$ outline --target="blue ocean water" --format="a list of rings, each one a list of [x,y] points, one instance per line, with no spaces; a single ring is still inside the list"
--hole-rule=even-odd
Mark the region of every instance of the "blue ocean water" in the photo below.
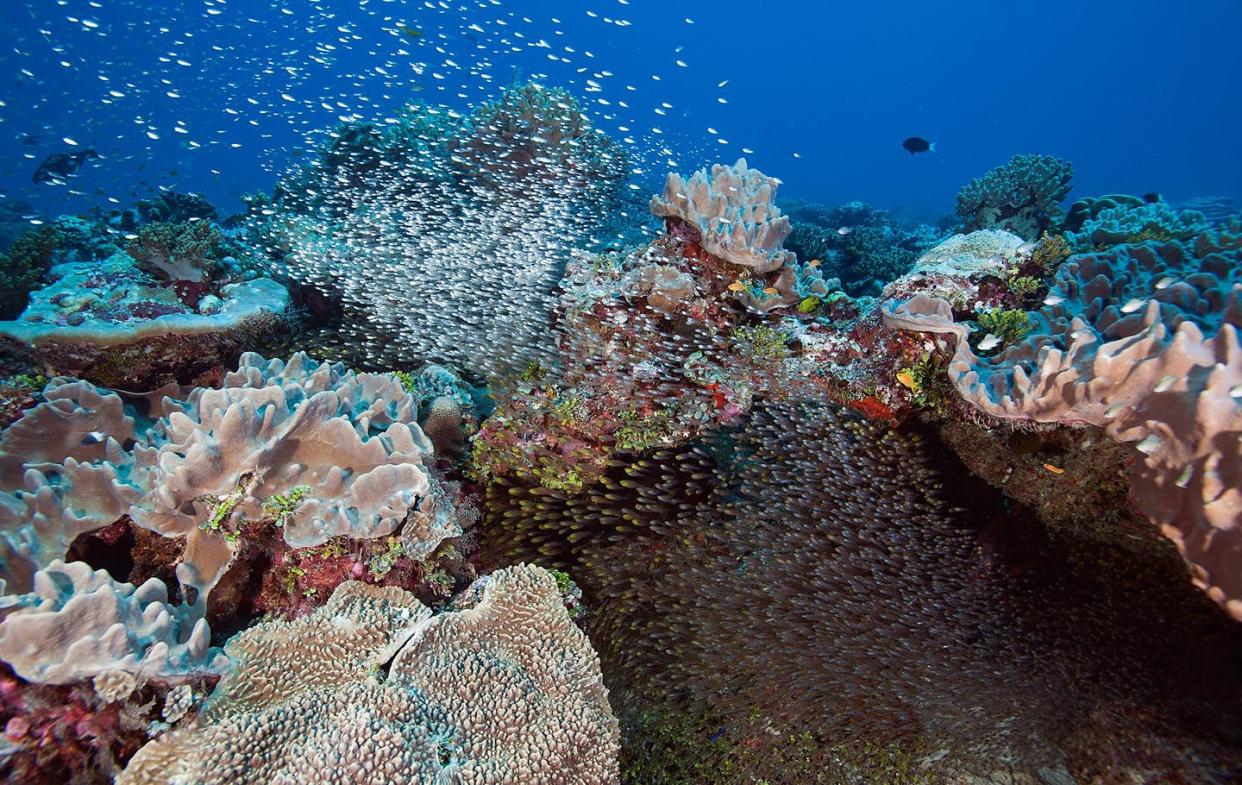
[[[956,188],[1018,153],[1045,153],[1071,160],[1076,167],[1075,194],[1160,192],[1173,201],[1202,195],[1242,199],[1242,112],[1236,99],[1242,55],[1234,40],[1242,21],[1242,3],[1226,0],[1176,4],[1154,0],[1050,1],[1019,6],[980,0],[934,3],[858,0],[754,4],[731,0],[675,2],[443,2],[205,0],[28,0],[11,4],[0,91],[0,130],[8,150],[0,161],[0,193],[47,211],[79,211],[113,198],[125,204],[161,186],[196,192],[234,209],[242,192],[268,188],[318,133],[342,119],[382,120],[411,98],[465,108],[488,98],[516,74],[575,91],[606,131],[633,142],[643,182],[658,184],[666,168],[684,171],[741,157],[786,182],[786,193],[830,203],[854,200],[926,214],[949,213]],[[67,188],[31,183],[31,174],[47,155],[93,146],[103,156]],[[911,157],[898,145],[912,134],[937,142],[936,153]]]

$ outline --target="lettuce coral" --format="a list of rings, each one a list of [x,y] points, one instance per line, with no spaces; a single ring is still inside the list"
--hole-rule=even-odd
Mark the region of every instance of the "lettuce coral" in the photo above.
[[[0,444],[0,532],[4,546],[2,577],[10,581],[9,590],[28,589],[34,570],[63,555],[74,538],[129,515],[138,526],[187,541],[177,575],[199,605],[230,564],[242,522],[271,518],[269,500],[297,496],[276,517],[284,540],[295,547],[320,545],[337,536],[367,539],[391,534],[432,490],[422,460],[433,448],[417,424],[417,404],[394,376],[352,373],[340,365],[316,364],[299,354],[286,363],[247,354],[217,388],[196,388],[183,398],[170,396],[157,403],[155,420],[138,427],[117,394],[99,390],[88,383],[57,380],[44,393],[49,398],[9,428]],[[460,531],[446,508],[427,518],[407,552],[419,560]],[[45,447],[28,449],[41,429],[48,429]],[[81,427],[92,429],[83,441]]]
[[[185,606],[170,606],[166,586],[154,577],[138,587],[113,580],[104,570],[95,571],[83,562],[66,563],[56,560],[35,575],[33,593],[3,599],[8,611],[0,625],[0,658],[22,677],[34,683],[63,684],[124,673],[142,680],[175,681],[224,670],[226,663],[220,651],[211,647],[208,623]]]

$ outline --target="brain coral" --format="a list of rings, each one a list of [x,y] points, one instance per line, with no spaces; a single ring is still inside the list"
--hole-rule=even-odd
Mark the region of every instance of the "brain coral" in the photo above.
[[[1242,448],[1242,354],[1237,341],[1242,321],[1242,236],[1225,230],[1188,241],[1151,242],[1074,256],[1061,265],[1044,307],[1031,315],[1037,325],[1026,339],[990,359],[976,356],[965,339],[970,329],[954,322],[947,302],[923,296],[892,306],[885,318],[890,324],[908,329],[954,333],[959,337],[949,373],[962,396],[982,412],[1008,419],[1100,425],[1117,440],[1134,443],[1144,458],[1130,493],[1141,509],[1177,544],[1190,567],[1193,581],[1242,621]]]
[[[1060,203],[1070,191],[1074,167],[1068,162],[1051,156],[1039,155],[1019,155],[962,188],[957,195],[957,211],[968,231],[983,229],[1002,229],[1016,234],[1029,241],[1037,240],[1041,234],[1059,222],[1063,214]]]
[[[408,592],[351,582],[340,585],[326,606],[299,621],[264,623],[233,638],[225,648],[237,666],[219,685],[195,724],[171,732],[142,748],[118,779],[118,785],[293,783],[384,784],[484,783],[605,785],[617,782],[618,731],[603,686],[597,658],[584,635],[571,623],[552,575],[536,567],[520,566],[502,570],[485,579],[476,606],[434,616]]]

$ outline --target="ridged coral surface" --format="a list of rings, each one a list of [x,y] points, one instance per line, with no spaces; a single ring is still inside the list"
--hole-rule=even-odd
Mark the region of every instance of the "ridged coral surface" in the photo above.
[[[486,577],[478,605],[434,616],[408,592],[349,582],[341,585],[322,609],[296,622],[263,624],[234,638],[225,649],[237,661],[237,669],[221,682],[199,722],[159,738],[140,751],[117,781],[119,785],[195,782],[202,785],[263,783],[411,785],[418,784],[607,785],[618,781],[616,762],[618,735],[596,657],[584,635],[570,621],[553,577],[537,567],[517,566]]]
[[[699,232],[703,246],[708,252],[731,263],[752,269],[757,273],[768,273],[795,262],[794,254],[783,249],[782,244],[792,227],[774,200],[779,181],[749,167],[743,158],[732,166],[716,164],[709,170],[699,170],[687,180],[675,173],[668,173],[662,196],[652,197],[651,211],[659,216],[680,219]]]

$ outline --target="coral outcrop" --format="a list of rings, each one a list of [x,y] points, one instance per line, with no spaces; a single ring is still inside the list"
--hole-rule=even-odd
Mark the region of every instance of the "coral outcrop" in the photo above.
[[[1073,167],[1069,162],[1047,155],[1019,155],[962,188],[957,195],[957,213],[968,231],[983,229],[999,229],[1011,232],[1029,241],[1036,240],[1046,231],[1056,226],[1064,214],[1060,204],[1072,187]]]
[[[1074,256],[1060,266],[1044,307],[1035,313],[1030,335],[991,358],[979,357],[968,342],[969,327],[955,321],[949,302],[921,295],[892,305],[885,317],[889,324],[908,329],[956,334],[958,340],[949,373],[961,396],[980,411],[1008,420],[1101,425],[1115,439],[1134,444],[1144,457],[1131,492],[1136,503],[1178,546],[1191,569],[1193,582],[1242,621],[1242,454],[1237,443],[1242,434],[1242,353],[1238,345],[1238,330],[1242,325],[1242,243],[1236,235],[1223,231],[1196,236],[1193,241],[1151,242]]]
[[[204,269],[206,249],[195,246],[192,256],[178,244],[192,242],[179,234],[158,241],[173,244],[172,249],[149,238],[140,254],[150,263],[147,269],[130,254],[117,250],[105,259],[77,260],[76,256],[52,266],[46,274],[46,285],[32,292],[28,306],[12,321],[0,322],[0,344],[53,373],[78,376],[100,384],[132,388],[151,388],[190,376],[238,354],[241,347],[256,345],[260,339],[283,330],[291,303],[287,289],[269,278],[206,283]],[[211,242],[198,229],[184,229],[185,234],[202,245]]]
[[[56,380],[45,391],[46,400],[9,428],[0,444],[0,476],[6,484],[0,496],[0,528],[5,546],[3,575],[12,591],[28,589],[33,571],[62,556],[75,536],[104,527],[126,514],[139,526],[186,543],[177,577],[196,594],[189,599],[200,604],[230,564],[241,528],[247,521],[272,520],[293,547],[318,546],[337,536],[364,540],[392,534],[432,493],[422,460],[433,448],[417,424],[417,404],[395,376],[352,373],[339,364],[317,364],[298,354],[287,363],[247,354],[216,388],[195,388],[184,397],[166,397],[157,404],[158,417],[138,428],[118,395],[79,381]],[[420,517],[406,551],[416,560],[430,554],[444,539],[461,533],[447,508]]]
[[[350,582],[341,585],[323,608],[302,620],[261,624],[234,637],[225,648],[237,667],[222,681],[197,722],[167,734],[141,749],[118,779],[118,785],[150,785],[188,781],[234,785],[249,783],[480,783],[606,785],[616,782],[618,734],[596,657],[585,636],[570,621],[553,576],[537,567],[519,566],[498,571],[471,593],[479,598],[476,605],[434,616],[408,592]]]
[[[706,251],[730,263],[751,269],[757,274],[765,274],[794,263],[794,254],[783,249],[783,242],[791,230],[789,221],[775,204],[775,195],[779,181],[749,167],[743,158],[732,166],[716,164],[709,170],[699,170],[686,180],[676,173],[668,174],[662,196],[653,197],[650,208],[656,216],[678,219],[696,230]]]
[[[1067,233],[1066,239],[1074,251],[1106,250],[1114,246],[1149,241],[1188,240],[1209,230],[1210,226],[1202,213],[1191,210],[1175,210],[1162,200],[1148,204],[1119,206],[1101,210],[1084,221],[1079,231]]]

